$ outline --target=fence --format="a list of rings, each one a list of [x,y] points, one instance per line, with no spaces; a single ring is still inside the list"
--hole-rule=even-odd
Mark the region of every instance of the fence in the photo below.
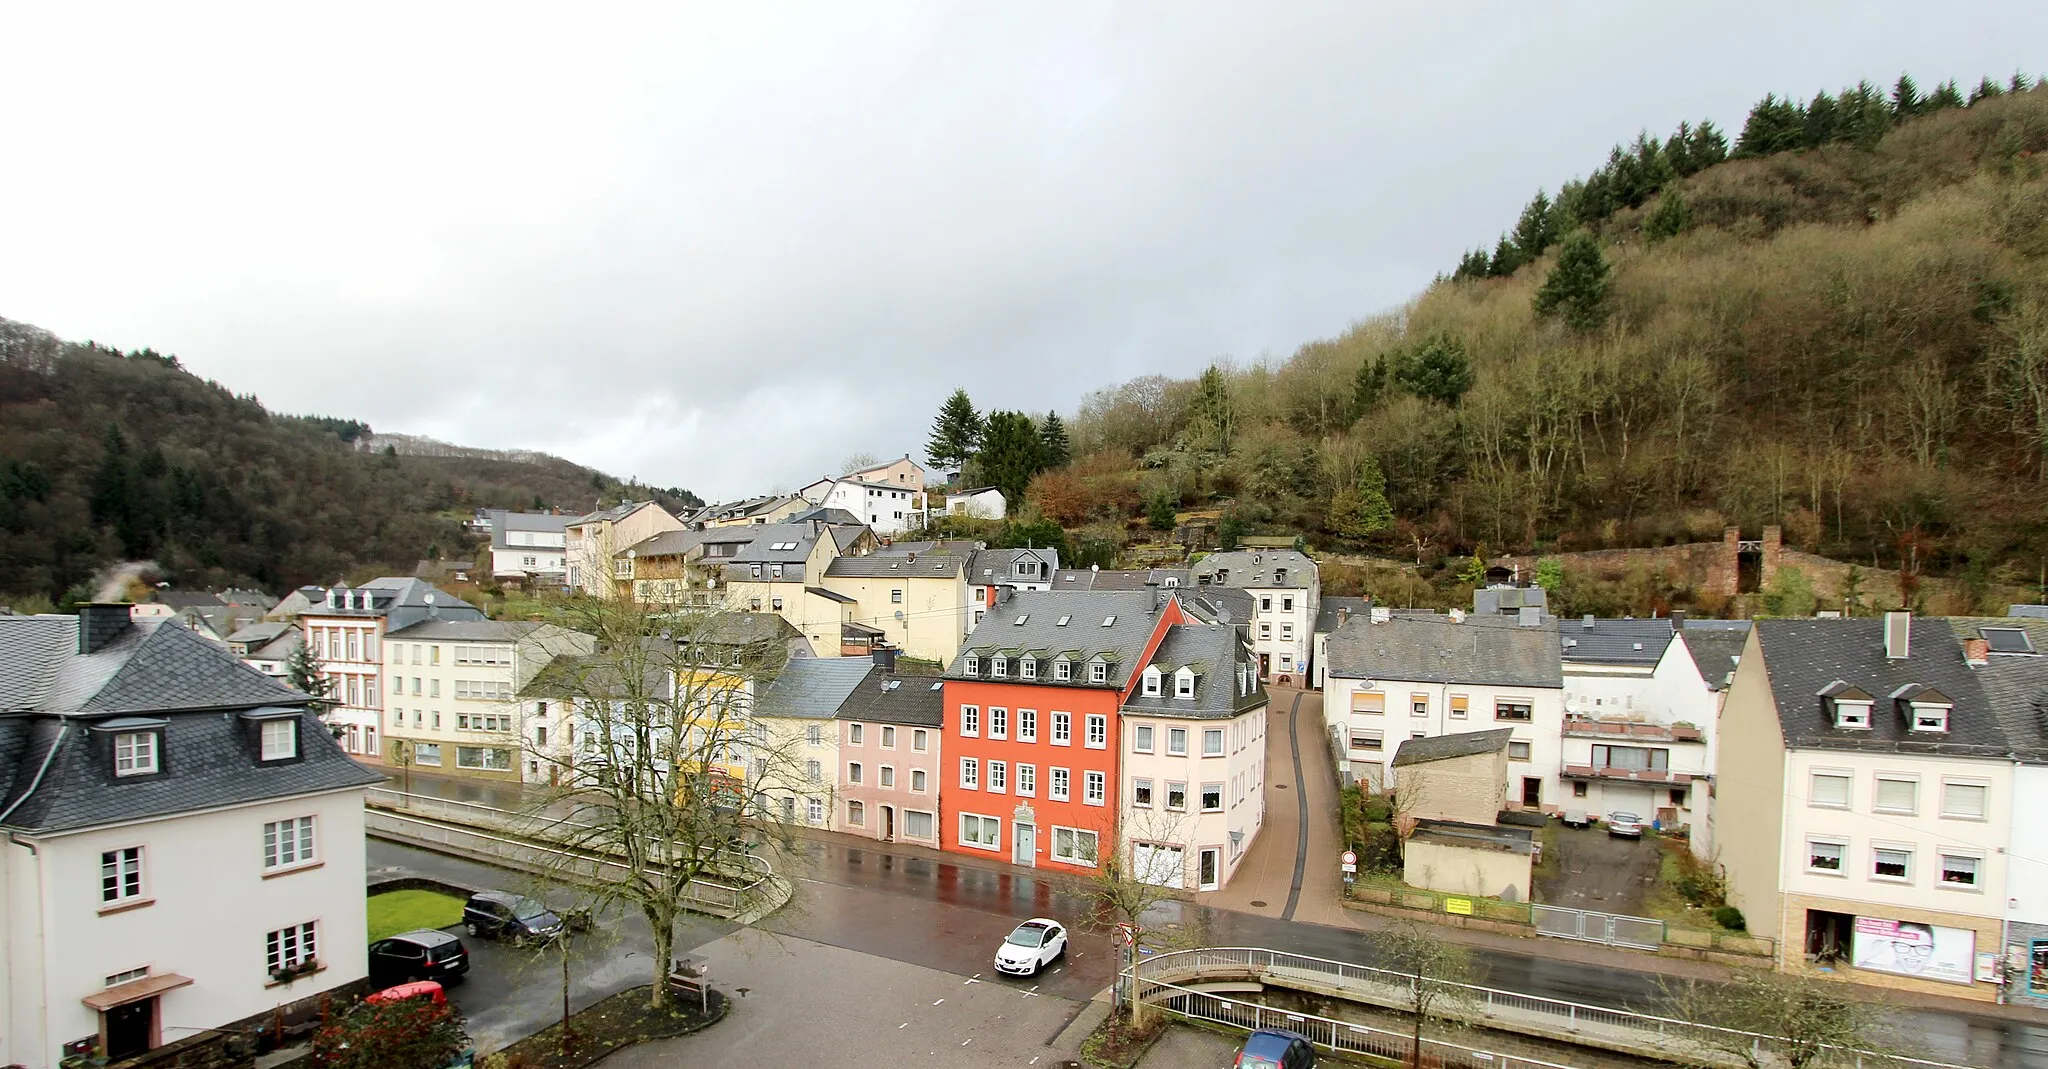
[[[1356,900],[1393,906],[1406,909],[1482,918],[1526,925],[1531,923],[1529,904],[1503,902],[1498,899],[1468,895],[1456,895],[1397,884],[1375,881],[1375,876],[1362,878],[1352,889],[1349,896]]]
[[[1554,1038],[1568,1037],[1574,1042],[1668,1059],[1673,1050],[1725,1051],[1734,1046],[1775,1053],[1787,1050],[1789,1043],[1775,1037],[1652,1015],[1472,985],[1430,981],[1451,992],[1464,1007],[1459,1014],[1470,1022],[1498,1030]],[[1158,953],[1144,958],[1125,972],[1141,995],[1151,984],[1163,988],[1182,983],[1246,979],[1303,989],[1397,1010],[1408,1004],[1409,992],[1418,979],[1412,974],[1260,948],[1205,948]],[[1948,1063],[1829,1047],[1825,1057],[1809,1065],[1863,1069],[1969,1069]]]
[[[1405,1064],[1414,1045],[1411,1036],[1315,1015],[1281,1010],[1255,1003],[1245,1002],[1152,980],[1140,980],[1139,991],[1144,1004],[1184,1018],[1248,1030],[1274,1026],[1300,1033],[1316,1044],[1339,1052],[1360,1054]],[[1445,1069],[1573,1069],[1558,1063],[1479,1050],[1424,1037],[1421,1044],[1425,1063]]]
[[[597,851],[548,845],[563,829],[589,829],[589,825],[533,813],[518,813],[487,806],[372,787],[366,799],[366,829],[403,840],[489,858],[525,872],[545,868],[585,882],[616,881],[631,875],[626,865]],[[772,866],[761,856],[734,850],[719,858],[723,879],[695,878],[682,895],[697,909],[724,916],[738,915],[760,899],[761,886],[773,878]],[[535,853],[555,859],[544,865],[536,863]]]
[[[1665,923],[1660,920],[1534,904],[1530,910],[1533,924],[1540,935],[1655,950],[1665,942]]]

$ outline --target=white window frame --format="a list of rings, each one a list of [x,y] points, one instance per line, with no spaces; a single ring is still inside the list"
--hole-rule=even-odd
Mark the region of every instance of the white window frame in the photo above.
[[[263,872],[270,873],[297,868],[319,863],[317,817],[308,815],[269,822],[263,824]]]
[[[274,973],[288,965],[301,966],[318,964],[318,921],[308,921],[273,931],[266,933],[266,969]]]
[[[1885,772],[1878,772],[1873,775],[1873,793],[1871,801],[1872,812],[1891,815],[1918,815],[1920,777],[1916,774]],[[1904,808],[1887,806],[1882,803],[1883,787],[1887,783],[1903,783],[1910,786],[1912,793],[1912,804]]]
[[[1037,710],[1021,708],[1016,710],[1017,716],[1017,728],[1015,741],[1026,743],[1035,743],[1037,739]]]
[[[1880,842],[1872,842],[1869,867],[1867,871],[1869,879],[1876,882],[1899,884],[1912,884],[1915,879],[1915,849],[1911,844]],[[1887,853],[1903,854],[1905,859],[1905,875],[1901,877],[1879,875],[1876,870],[1880,855]]]
[[[1941,889],[1959,892],[1983,892],[1985,870],[1985,856],[1977,850],[1944,848],[1937,849],[1938,865],[1934,886]],[[1951,882],[1946,878],[1950,859],[1968,860],[1971,864],[1972,879],[1969,883]]]
[[[847,783],[857,785],[864,784],[864,768],[860,761],[847,762],[846,770],[847,774]]]
[[[1000,852],[1002,845],[1002,823],[999,818],[962,811],[959,815],[959,841],[963,846],[995,852]],[[976,822],[977,828],[994,832],[987,842],[983,842],[977,837],[970,837],[968,830],[970,821]]]
[[[1061,657],[1054,660],[1054,679],[1058,682],[1071,682],[1073,662],[1065,657]]]
[[[1052,735],[1049,743],[1054,746],[1071,746],[1071,723],[1072,713],[1052,711]]]
[[[864,746],[864,724],[852,721],[848,726],[848,746]]]
[[[161,732],[154,730],[117,733],[114,738],[114,774],[118,777],[149,775],[157,773],[160,769]]]
[[[1093,749],[1107,749],[1107,714],[1085,714],[1084,729],[1084,748]]]
[[[1162,800],[1164,809],[1173,812],[1187,812],[1187,783],[1183,781],[1176,781],[1168,780],[1165,785],[1165,796]],[[1181,798],[1180,804],[1175,805],[1172,800],[1177,788]]]
[[[1804,871],[1810,874],[1838,878],[1847,877],[1847,861],[1850,855],[1850,842],[1845,838],[1836,836],[1808,835],[1806,843],[1806,859],[1803,865]],[[1831,870],[1813,865],[1813,857],[1816,845],[1832,847],[1836,852],[1837,867]]]
[[[915,768],[910,771],[909,784],[909,790],[913,793],[923,794],[927,792],[927,770],[920,768]]]
[[[913,729],[912,738],[912,751],[917,752],[928,752],[929,746],[929,738],[927,729]]]
[[[112,848],[101,852],[101,910],[147,901],[148,893],[146,878],[146,847],[139,845]]]
[[[1225,745],[1222,728],[1205,728],[1202,732],[1203,757],[1218,757],[1225,756]],[[1212,739],[1215,745],[1212,750],[1211,744]]]
[[[1808,780],[1807,803],[1809,807],[1830,809],[1845,810],[1853,808],[1855,776],[1852,771],[1845,769],[1810,769]],[[1816,790],[1816,783],[1820,778],[1837,779],[1842,781],[1846,789],[1845,800],[1839,803],[1820,799]]]
[[[1083,803],[1092,806],[1106,806],[1106,773],[1098,770],[1084,770],[1084,790]]]
[[[1013,793],[1020,797],[1034,797],[1036,784],[1036,765],[1028,763],[1018,763],[1015,767],[1015,780]]]
[[[1100,842],[1098,833],[1090,830],[1054,825],[1052,830],[1048,856],[1054,861],[1079,867],[1094,867],[1099,865]],[[1092,857],[1085,857],[1075,848],[1062,855],[1060,844],[1063,835],[1067,838],[1069,846],[1077,848],[1084,836],[1093,846]]]
[[[973,705],[961,705],[960,713],[961,734],[966,737],[979,737],[980,729],[980,707]]]
[[[1157,696],[1161,694],[1161,685],[1162,679],[1160,671],[1156,666],[1148,666],[1142,674],[1141,687],[1141,694],[1145,696]]]
[[[1090,662],[1090,682],[1099,684],[1107,682],[1108,676],[1108,664],[1103,661],[1097,660]]]
[[[1188,752],[1188,738],[1187,729],[1183,727],[1168,727],[1167,736],[1166,755],[1171,756],[1186,756]]]
[[[1049,769],[1048,791],[1046,796],[1049,801],[1071,801],[1071,769],[1056,766]]]
[[[980,766],[978,758],[970,757],[962,757],[960,767],[960,785],[962,789],[979,791],[980,787]]]
[[[895,788],[895,767],[890,765],[881,765],[878,769],[878,787],[891,789]]]
[[[1990,784],[1988,780],[1962,777],[1943,777],[1941,782],[1940,817],[1944,819],[1982,823],[1987,820],[1990,809]],[[1952,812],[1949,803],[1949,792],[1951,787],[1974,789],[1980,792],[1980,811],[1974,815]]]
[[[806,801],[806,816],[807,822],[814,825],[820,823],[824,820],[824,803],[822,798],[815,796],[807,796]]]
[[[1211,781],[1200,784],[1197,800],[1200,805],[1199,811],[1203,813],[1219,813],[1225,810],[1225,783]],[[1217,799],[1216,805],[1212,807],[1207,804],[1207,797],[1213,788]]]
[[[979,656],[970,653],[963,659],[963,673],[970,676],[975,676],[979,674]]]
[[[986,737],[993,740],[1008,739],[1008,710],[1003,707],[989,706],[986,711],[987,715],[986,723],[987,731]]]
[[[298,756],[298,732],[299,722],[296,717],[281,717],[259,721],[259,760],[267,762],[291,759]],[[281,734],[282,738],[274,738],[275,734]],[[272,729],[282,729],[276,733]]]
[[[1038,663],[1035,657],[1027,655],[1021,658],[1019,664],[1019,678],[1027,680],[1036,680],[1038,675]]]
[[[1156,730],[1153,724],[1134,724],[1133,729],[1133,749],[1135,753],[1149,754],[1153,753],[1156,743],[1155,738]]]
[[[1149,777],[1135,777],[1132,781],[1132,804],[1134,808],[1150,809],[1154,807],[1153,794],[1153,780]]]
[[[1005,678],[1007,674],[1008,658],[1002,654],[996,654],[991,659],[990,673],[993,678]]]
[[[990,759],[986,764],[983,789],[988,793],[995,794],[1008,793],[1008,762]]]

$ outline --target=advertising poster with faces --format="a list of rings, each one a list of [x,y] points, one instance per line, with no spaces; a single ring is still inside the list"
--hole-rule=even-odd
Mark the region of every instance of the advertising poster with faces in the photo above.
[[[1856,968],[1958,983],[1970,983],[1973,979],[1975,931],[1933,926],[1921,923],[1858,916],[1855,921],[1853,945],[1853,963]]]

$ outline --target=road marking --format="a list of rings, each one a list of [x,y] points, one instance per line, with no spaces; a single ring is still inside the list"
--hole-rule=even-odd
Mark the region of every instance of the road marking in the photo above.
[[[965,980],[962,986],[981,983],[982,981],[978,977],[978,973],[976,975]]]
[[[960,1045],[963,1047],[970,1044],[972,1040],[971,1037],[968,1039],[963,1041]]]
[[[907,1027],[908,1023],[907,1021],[899,1025],[899,1030]]]
[[[940,998],[933,1003],[934,1007],[941,1004],[946,1000],[944,998]]]

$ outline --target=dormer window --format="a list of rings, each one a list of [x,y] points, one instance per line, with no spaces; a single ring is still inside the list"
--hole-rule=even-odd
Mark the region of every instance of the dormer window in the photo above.
[[[1944,732],[1948,731],[1948,718],[1950,707],[1916,702],[1911,705],[1912,721],[1912,731]]]
[[[1089,662],[1089,682],[1098,684],[1107,682],[1108,676],[1108,664],[1100,659]]]
[[[1063,657],[1054,661],[1054,680],[1060,682],[1070,682],[1072,678],[1072,662]]]
[[[1910,731],[1944,733],[1948,730],[1949,716],[1953,706],[1952,701],[1936,689],[1920,684],[1908,684],[1895,690],[1891,696],[1904,716]]]
[[[1818,692],[1823,711],[1835,729],[1868,730],[1871,726],[1871,715],[1874,699],[1872,695],[1838,678]]]
[[[965,675],[974,676],[979,674],[980,665],[980,661],[979,657],[973,654],[968,654],[964,660],[963,665],[963,671]]]
[[[1024,656],[1019,663],[1019,675],[1021,679],[1032,680],[1037,679],[1037,659],[1032,656]]]
[[[1003,678],[1007,673],[1007,658],[1000,654],[992,657],[991,670],[991,675],[996,678]]]
[[[117,777],[137,776],[154,774],[159,771],[160,732],[153,730],[117,733],[114,738],[114,772]]]
[[[259,760],[267,762],[293,758],[298,756],[298,719],[294,717],[273,719],[262,721],[259,729]]]
[[[1148,666],[1143,672],[1141,693],[1146,696],[1158,696],[1161,692],[1161,674],[1157,666]]]
[[[1192,667],[1184,667],[1175,672],[1175,698],[1180,699],[1193,699],[1195,692],[1195,685],[1196,675]]]
[[[1835,704],[1835,727],[1843,729],[1868,729],[1871,725],[1870,718],[1872,703],[1837,700]]]

